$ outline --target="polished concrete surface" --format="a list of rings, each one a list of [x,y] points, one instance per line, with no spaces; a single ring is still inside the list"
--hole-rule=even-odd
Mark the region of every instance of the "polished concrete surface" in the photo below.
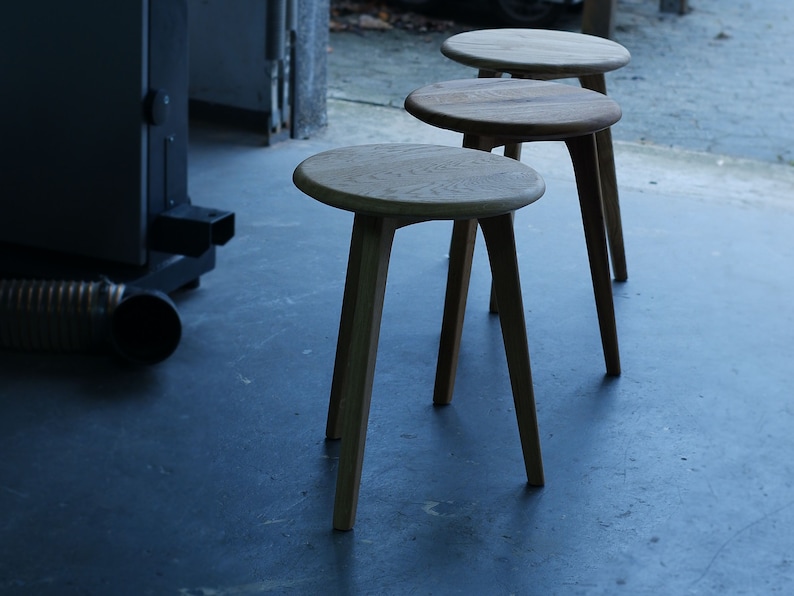
[[[791,350],[794,328],[792,263],[794,210],[781,193],[791,189],[791,173],[782,167],[618,145],[630,280],[614,286],[624,372],[618,379],[605,378],[577,203],[562,148],[550,143],[526,148],[525,159],[546,174],[548,195],[517,214],[517,230],[547,481],[541,490],[526,487],[497,319],[487,313],[488,276],[482,246],[478,245],[455,400],[450,407],[433,408],[431,397],[450,226],[442,222],[419,225],[398,232],[390,270],[358,520],[350,534],[330,530],[337,446],[322,437],[352,217],[309,200],[292,187],[289,174],[301,158],[348,140],[333,126],[323,137],[264,149],[231,132],[194,131],[191,184],[195,200],[236,210],[239,230],[199,289],[176,296],[185,331],[180,347],[167,362],[143,370],[121,367],[105,357],[2,355],[0,592],[25,594],[470,593],[764,593],[790,590],[794,579],[794,491],[790,455],[794,449]],[[414,125],[405,114],[365,109],[377,122],[429,142],[446,142],[447,136]],[[332,123],[345,121],[344,106],[331,105]]]
[[[190,188],[194,202],[236,211],[238,235],[218,252],[218,264],[197,289],[174,296],[183,321],[183,340],[171,359],[145,370],[122,366],[105,357],[3,353],[0,366],[0,594],[165,594],[203,596],[262,594],[785,594],[794,591],[794,472],[790,458],[794,448],[794,275],[794,174],[792,167],[627,143],[616,146],[630,280],[613,285],[624,372],[618,379],[605,377],[581,225],[569,163],[560,144],[527,145],[523,159],[544,174],[547,196],[517,214],[516,228],[547,486],[527,487],[498,323],[487,311],[488,273],[482,242],[477,248],[455,398],[449,407],[434,407],[431,400],[450,228],[444,221],[413,226],[397,232],[387,292],[357,524],[351,533],[334,532],[331,523],[338,443],[324,441],[324,426],[352,217],[310,200],[292,187],[291,172],[303,158],[330,147],[383,140],[459,144],[458,136],[433,130],[395,109],[330,100],[328,130],[315,138],[263,148],[255,136],[197,126],[192,132]]]

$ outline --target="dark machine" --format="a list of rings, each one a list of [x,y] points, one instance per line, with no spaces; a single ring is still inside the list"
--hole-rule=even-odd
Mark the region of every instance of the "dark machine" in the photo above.
[[[201,275],[215,267],[215,248],[234,236],[234,213],[192,205],[187,190],[188,113],[188,41],[187,0],[126,0],[122,2],[43,0],[39,2],[15,2],[6,7],[0,30],[0,62],[4,91],[0,96],[0,207],[0,278],[105,280],[166,293],[197,284]]]

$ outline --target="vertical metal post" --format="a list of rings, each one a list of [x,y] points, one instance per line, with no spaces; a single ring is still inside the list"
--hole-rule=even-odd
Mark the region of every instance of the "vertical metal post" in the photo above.
[[[288,87],[288,83],[285,79],[288,69],[286,64],[287,46],[287,0],[267,0],[266,27],[266,59],[269,69],[271,96],[271,113],[270,124],[271,134],[276,134],[280,132],[286,120],[284,113],[285,107],[285,87]]]

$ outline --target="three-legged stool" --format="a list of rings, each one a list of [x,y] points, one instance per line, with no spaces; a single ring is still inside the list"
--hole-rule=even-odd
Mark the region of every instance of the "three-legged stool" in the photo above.
[[[327,438],[342,438],[333,521],[335,529],[350,530],[355,520],[383,303],[392,241],[397,228],[428,220],[453,220],[482,229],[490,259],[495,290],[501,307],[501,325],[528,483],[543,486],[544,479],[521,292],[514,241],[512,212],[541,198],[546,186],[536,172],[520,162],[480,151],[428,145],[386,144],[333,149],[306,159],[295,169],[293,181],[300,190],[323,203],[355,213],[328,416]]]
[[[602,207],[595,133],[619,121],[621,110],[615,102],[603,94],[573,86],[550,82],[522,79],[493,79],[479,78],[443,82],[429,85],[412,92],[405,101],[406,110],[419,119],[437,127],[464,133],[463,146],[489,152],[495,147],[532,141],[560,140],[566,143],[572,160],[582,215],[607,374],[620,375],[620,361]],[[453,227],[448,282],[440,351],[451,358],[439,358],[434,396],[435,403],[449,403],[452,396],[475,239],[476,226],[464,221],[456,221]],[[496,298],[499,312],[504,305]]]
[[[452,60],[478,69],[478,77],[497,77],[505,73],[513,77],[546,80],[577,78],[582,87],[606,94],[605,73],[625,66],[631,59],[630,52],[620,44],[600,37],[573,32],[536,29],[494,29],[464,32],[450,37],[442,43],[441,52]],[[623,282],[628,278],[624,245],[611,130],[606,128],[596,133],[603,204],[614,279]],[[520,144],[505,147],[505,155],[520,159]]]

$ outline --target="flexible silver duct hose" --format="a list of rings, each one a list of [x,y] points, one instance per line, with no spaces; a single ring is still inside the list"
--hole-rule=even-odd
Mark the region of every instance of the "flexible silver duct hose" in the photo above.
[[[168,358],[177,347],[181,337],[181,322],[175,306],[168,296],[158,291],[141,290],[107,282],[16,280],[0,280],[0,348],[29,351],[66,352],[88,352],[111,348],[124,359],[139,364],[154,364]]]

